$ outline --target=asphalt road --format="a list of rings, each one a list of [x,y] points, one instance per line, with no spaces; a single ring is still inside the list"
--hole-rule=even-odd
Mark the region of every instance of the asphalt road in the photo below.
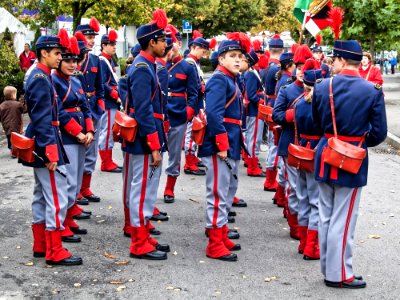
[[[400,276],[399,241],[400,211],[397,190],[400,180],[400,156],[388,153],[386,144],[376,150],[370,150],[370,169],[369,184],[363,191],[359,218],[355,239],[356,243],[354,261],[355,271],[366,279],[368,286],[362,290],[339,290],[325,287],[319,268],[319,262],[304,261],[297,251],[297,243],[289,238],[288,227],[280,209],[271,203],[272,193],[262,191],[263,179],[246,177],[244,167],[240,168],[240,181],[238,195],[248,201],[248,207],[234,209],[238,214],[236,223],[230,227],[237,227],[241,235],[242,250],[238,252],[239,260],[235,263],[212,260],[205,257],[206,238],[204,234],[205,194],[204,177],[182,175],[178,180],[176,188],[176,203],[165,204],[158,200],[158,207],[170,215],[170,221],[155,226],[163,232],[158,241],[169,243],[172,250],[166,261],[148,261],[128,258],[130,240],[122,235],[123,214],[121,195],[122,180],[120,174],[111,174],[95,171],[93,190],[103,198],[102,202],[87,206],[93,213],[93,219],[78,222],[90,231],[80,244],[64,244],[70,251],[83,257],[84,265],[76,267],[47,267],[43,259],[32,258],[31,203],[33,184],[32,169],[23,167],[9,157],[3,141],[0,150],[0,299],[209,299],[213,298],[234,299],[398,299]],[[163,174],[158,195],[161,200],[165,180]],[[116,157],[121,163],[121,154],[116,151]]]

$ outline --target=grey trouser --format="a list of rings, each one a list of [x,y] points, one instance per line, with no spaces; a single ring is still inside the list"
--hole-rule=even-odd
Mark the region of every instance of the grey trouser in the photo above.
[[[185,143],[184,147],[185,151],[185,155],[191,154],[196,155],[197,145],[192,138],[192,129],[193,121],[191,121],[187,123],[187,124],[185,136]]]
[[[289,210],[291,215],[297,215],[298,213],[298,199],[296,195],[296,183],[298,174],[297,169],[288,165],[287,161],[287,157],[283,157],[284,162],[288,177],[288,204]]]
[[[266,160],[266,168],[269,169],[276,169],[278,165],[279,161],[279,157],[277,154],[277,147],[274,143],[274,136],[273,131],[268,129],[268,137],[267,141],[268,147],[268,154]],[[269,128],[268,125],[267,128]]]
[[[94,172],[98,155],[98,150],[100,131],[100,120],[97,120],[93,119],[93,123],[95,131],[94,138],[94,140],[89,145],[86,149],[85,158],[84,170],[84,174],[91,174]]]
[[[180,175],[180,168],[182,149],[182,143],[185,136],[186,127],[186,123],[185,123],[175,127],[170,127],[167,137],[168,141],[168,165],[165,171],[167,175],[171,176],[176,177]]]
[[[67,184],[68,204],[68,208],[71,208],[74,204],[80,191],[84,169],[83,166],[85,162],[85,152],[86,150],[84,144],[65,144],[64,147],[67,154],[68,154],[69,164],[66,165],[67,174]]]
[[[296,194],[299,201],[298,208],[298,224],[301,226],[308,226],[308,229],[313,230],[318,230],[318,225],[319,215],[318,210],[319,194],[319,190],[318,185],[314,178],[314,174],[307,172],[299,170],[296,185]]]
[[[262,139],[263,133],[264,122],[256,117],[247,117],[246,122],[246,145],[249,152],[252,157],[258,157],[258,156],[260,152],[260,147]]]
[[[116,111],[118,110],[115,108],[111,109],[106,109],[104,114],[101,116],[100,123],[99,146],[98,144],[99,150],[112,150],[114,145],[114,142],[112,132],[112,127],[114,123]]]

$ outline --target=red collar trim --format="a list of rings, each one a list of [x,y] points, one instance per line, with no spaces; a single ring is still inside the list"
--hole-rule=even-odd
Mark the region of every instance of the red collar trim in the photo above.
[[[70,76],[63,74],[65,73],[59,72],[57,69],[56,71],[55,69],[54,74],[63,79],[68,80],[69,80]]]
[[[51,69],[43,64],[41,63],[37,63],[36,67],[40,69],[46,73],[46,74],[50,76],[51,73]]]
[[[198,58],[193,55],[189,53],[187,56],[195,60],[196,62],[199,61]]]
[[[107,54],[103,52],[101,52],[101,55],[107,59],[110,60],[113,58]]]
[[[340,73],[340,75],[355,76],[360,76],[359,71],[357,70],[343,69]]]
[[[271,62],[275,63],[280,64],[280,61],[279,60],[274,58],[270,58],[269,62],[271,63]]]
[[[303,83],[299,81],[296,79],[295,84],[300,87],[304,87]]]
[[[77,66],[77,70],[80,71],[81,69],[81,65],[78,64]]]
[[[293,74],[287,71],[284,71],[283,74],[285,74],[289,76],[293,76],[291,75]]]
[[[182,57],[181,56],[177,56],[177,57],[173,59],[173,63],[176,63],[182,60]]]
[[[149,61],[154,64],[156,60],[155,57],[154,57],[142,50],[141,50],[139,54],[140,55],[142,56]]]
[[[219,65],[218,67],[217,65],[217,70],[221,71],[222,72],[232,78],[235,78],[233,74],[230,72],[224,67]]]
[[[166,65],[167,62],[160,58],[156,58],[156,61],[163,65],[163,66],[167,66]]]

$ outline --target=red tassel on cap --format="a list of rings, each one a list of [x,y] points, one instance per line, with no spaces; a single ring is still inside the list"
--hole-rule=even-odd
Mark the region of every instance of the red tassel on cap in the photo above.
[[[320,34],[316,35],[315,39],[316,37],[316,42],[318,45],[319,47],[321,45],[322,41],[322,36]]]
[[[307,59],[309,60],[306,60],[304,65],[302,69],[303,72],[307,70],[316,70],[320,68],[320,66],[318,62],[316,60],[312,59]]]
[[[259,51],[261,47],[261,42],[258,40],[254,40],[253,43],[253,47],[255,51]]]
[[[344,13],[344,9],[343,9],[339,7],[332,7],[328,14],[328,17],[330,21],[330,25],[331,29],[335,36],[335,40],[338,40],[341,31],[341,27],[343,22]]]
[[[89,23],[89,25],[95,32],[99,32],[100,30],[100,24],[96,18],[94,17],[92,17]]]
[[[291,47],[291,51],[294,55],[295,54],[297,49],[300,45],[296,43],[292,45]]]
[[[280,35],[279,34],[275,34],[272,38],[273,39],[281,39]]]
[[[154,24],[155,23],[159,29],[160,28],[164,29],[167,27],[168,21],[167,15],[163,9],[158,9],[153,12],[153,21],[150,23]]]
[[[79,31],[74,34],[74,35],[78,42],[79,41],[83,41],[86,47],[87,43],[87,41],[85,37],[82,32]]]
[[[175,44],[176,41],[177,43],[176,33],[177,35],[178,31],[172,24],[167,24],[165,31],[166,31],[166,35],[170,36]]]
[[[217,44],[217,40],[214,38],[213,37],[209,43],[209,47],[210,49],[214,49],[215,48]]]
[[[58,37],[60,39],[60,43],[63,47],[68,48],[69,48],[69,39],[67,30],[63,28],[62,28],[59,30]]]
[[[266,69],[268,66],[269,60],[267,56],[265,55],[261,55],[259,58],[258,65],[260,68],[261,69]]]
[[[196,30],[194,30],[192,35],[192,39],[195,40],[197,38],[199,38],[203,37],[202,33],[200,31]]]
[[[80,52],[77,39],[75,38],[77,37],[71,37],[70,40],[70,45],[69,49],[72,54],[79,55]]]
[[[312,58],[313,56],[311,51],[307,45],[305,44],[301,44],[297,49],[294,55],[293,61],[297,64],[305,63],[307,59]]]
[[[112,43],[116,42],[116,41],[118,37],[118,35],[116,31],[114,30],[110,30],[108,36],[110,43]]]
[[[264,53],[264,54],[269,61],[270,55],[270,53],[267,49]]]
[[[251,48],[251,41],[249,37],[245,33],[241,32],[239,34],[239,40],[242,47],[247,53],[250,52]]]

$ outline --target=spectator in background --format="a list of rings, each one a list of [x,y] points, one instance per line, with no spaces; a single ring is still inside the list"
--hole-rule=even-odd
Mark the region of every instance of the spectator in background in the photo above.
[[[331,57],[326,57],[326,59],[325,57],[323,61],[327,66],[328,64],[330,75],[330,77],[333,76],[332,67],[333,65],[333,61]]]
[[[384,60],[384,66],[385,74],[387,75],[389,70],[390,62],[389,64],[389,60],[390,59],[386,58]]]
[[[374,65],[371,54],[367,52],[363,52],[363,55],[359,69],[360,76],[369,81],[375,84],[383,85],[383,81],[381,73],[380,68]]]
[[[1,122],[8,141],[8,148],[11,149],[11,133],[13,132],[22,133],[23,124],[22,121],[22,115],[26,110],[25,105],[17,100],[17,89],[12,86],[6,86],[3,91],[5,101],[0,104],[0,122]]]
[[[19,58],[19,62],[21,70],[24,72],[25,72],[30,68],[34,61],[35,61],[36,57],[35,53],[32,50],[31,52],[30,46],[27,42],[24,46],[24,51],[20,54]]]
[[[395,74],[395,69],[397,65],[397,59],[394,55],[390,60],[391,70],[391,74]]]

